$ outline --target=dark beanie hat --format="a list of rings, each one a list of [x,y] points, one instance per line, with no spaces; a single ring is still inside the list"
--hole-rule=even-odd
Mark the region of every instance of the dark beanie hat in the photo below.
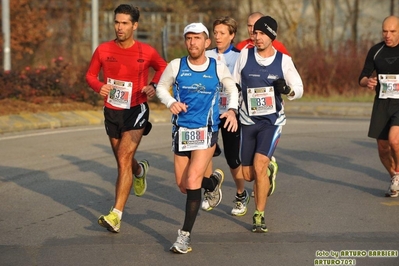
[[[277,23],[272,17],[268,16],[265,16],[260,18],[255,22],[253,30],[259,30],[261,31],[270,37],[271,40],[275,40],[277,35]]]

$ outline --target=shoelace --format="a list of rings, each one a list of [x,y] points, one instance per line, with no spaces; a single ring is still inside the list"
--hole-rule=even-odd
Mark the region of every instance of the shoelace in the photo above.
[[[188,244],[189,240],[189,237],[183,235],[179,235],[178,239],[177,240],[178,243],[183,244]]]
[[[207,192],[204,194],[204,198],[208,200],[209,199],[213,199],[214,198],[214,194],[213,196],[212,194],[209,190],[209,192]]]
[[[256,215],[254,216],[255,224],[259,226],[262,225],[262,216],[260,215]]]
[[[236,208],[239,209],[243,208],[243,203],[239,201],[234,202],[236,203]]]

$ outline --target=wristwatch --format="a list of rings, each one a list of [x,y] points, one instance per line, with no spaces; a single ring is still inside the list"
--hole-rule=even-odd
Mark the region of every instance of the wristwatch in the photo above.
[[[149,85],[152,85],[156,91],[157,85],[155,82],[150,82]]]

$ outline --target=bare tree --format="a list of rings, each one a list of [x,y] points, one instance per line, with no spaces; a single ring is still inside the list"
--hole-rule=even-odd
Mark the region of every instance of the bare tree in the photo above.
[[[315,19],[315,39],[317,46],[322,47],[323,45],[321,32],[322,24],[321,16],[322,18],[322,5],[321,1],[317,0],[312,0],[312,6],[314,11]]]
[[[390,15],[394,15],[394,9],[395,11],[394,6],[395,1],[394,0],[390,0]]]
[[[351,40],[354,46],[355,45],[356,47],[357,43],[358,34],[358,30],[357,23],[358,25],[359,7],[359,0],[349,1],[351,0],[346,0],[346,5],[348,9],[348,16],[350,21],[351,29]],[[351,6],[351,1],[353,4],[353,6]]]
[[[338,4],[337,2],[340,0],[334,0],[336,1],[331,1],[329,7],[327,8],[329,11],[328,21],[327,22],[329,26],[327,29],[326,34],[326,41],[328,45],[327,47],[330,52],[333,48],[334,41],[333,41],[335,37],[335,27],[336,11],[336,7]]]

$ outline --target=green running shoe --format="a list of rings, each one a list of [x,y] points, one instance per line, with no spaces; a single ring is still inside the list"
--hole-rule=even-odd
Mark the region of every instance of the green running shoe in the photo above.
[[[253,223],[252,232],[259,233],[266,233],[268,230],[265,224],[264,217],[262,214],[257,211],[256,210],[253,216]]]
[[[119,233],[120,231],[121,220],[119,218],[117,214],[111,211],[110,212],[108,215],[101,215],[98,219],[98,224],[103,227],[107,229],[109,231],[115,233]]]
[[[139,162],[144,172],[141,178],[134,175],[133,182],[133,187],[135,195],[140,197],[141,196],[146,192],[147,185],[146,178],[147,172],[148,174],[149,163],[147,160],[143,160]]]
[[[270,196],[272,195],[274,191],[276,186],[275,181],[278,170],[278,165],[274,156],[272,156],[268,167],[268,173],[270,182],[270,186],[268,194],[268,196]],[[270,170],[270,174],[269,172]]]

